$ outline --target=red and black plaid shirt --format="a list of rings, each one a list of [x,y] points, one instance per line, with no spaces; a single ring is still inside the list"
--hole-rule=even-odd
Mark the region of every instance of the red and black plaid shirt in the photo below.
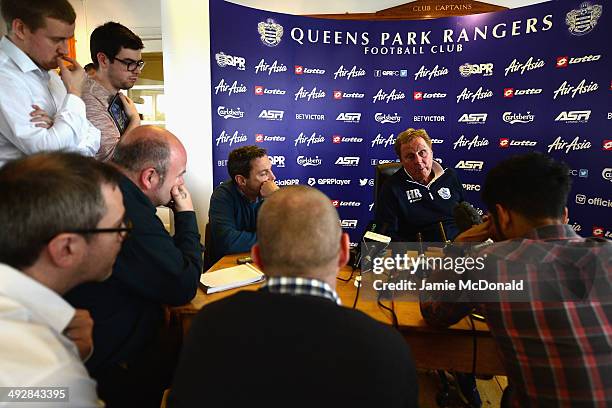
[[[549,225],[532,231],[522,239],[500,242],[482,249],[477,255],[487,255],[487,262],[494,260],[496,279],[500,282],[523,278],[533,294],[530,302],[513,302],[501,300],[487,303],[456,303],[429,301],[421,303],[422,314],[427,322],[436,326],[447,326],[455,323],[479,306],[486,315],[487,323],[498,345],[513,392],[511,405],[517,407],[612,407],[612,305],[611,292],[612,258],[612,243],[606,240],[586,239],[579,237],[569,225]],[[549,293],[552,286],[572,294],[573,301],[538,301],[540,293]]]

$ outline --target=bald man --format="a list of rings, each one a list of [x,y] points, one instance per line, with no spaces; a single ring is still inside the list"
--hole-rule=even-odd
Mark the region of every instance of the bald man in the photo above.
[[[79,286],[67,295],[67,299],[75,306],[89,310],[94,320],[94,353],[86,364],[92,376],[98,380],[100,396],[111,406],[157,406],[169,379],[162,374],[172,374],[173,362],[158,360],[173,355],[159,345],[166,336],[161,331],[163,319],[163,304],[180,305],[189,302],[195,295],[202,267],[200,238],[191,197],[184,183],[187,159],[185,149],[176,136],[164,129],[152,126],[141,126],[124,135],[115,150],[112,162],[124,176],[120,184],[127,215],[134,227],[117,258],[111,278],[104,282]],[[156,213],[156,207],[171,203],[174,214],[175,236],[169,235]],[[144,398],[148,395],[154,397],[149,401]]]
[[[182,353],[172,386],[169,404],[173,408],[201,406],[222,407],[264,406],[269,407],[307,407],[326,406],[359,407],[417,407],[417,387],[415,370],[408,346],[399,333],[358,311],[342,307],[335,289],[337,272],[349,259],[349,238],[341,230],[338,215],[329,198],[317,190],[303,186],[292,186],[277,191],[263,202],[257,218],[257,244],[252,248],[251,256],[268,277],[266,284],[258,291],[243,291],[204,307],[195,319]]]

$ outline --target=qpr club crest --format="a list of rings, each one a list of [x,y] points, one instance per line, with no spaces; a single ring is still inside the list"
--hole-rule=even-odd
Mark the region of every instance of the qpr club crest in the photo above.
[[[439,194],[441,198],[447,200],[451,198],[451,193],[449,189],[450,188],[443,187],[438,190],[438,194]]]
[[[282,26],[274,21],[273,19],[269,18],[264,22],[258,22],[258,33],[260,34],[260,38],[264,45],[270,47],[274,47],[278,45],[281,41],[282,36],[284,31]]]
[[[574,9],[566,14],[566,23],[571,34],[579,36],[587,34],[593,30],[597,23],[597,21],[602,14],[603,7],[600,5],[593,5],[588,2],[583,2],[578,9]]]

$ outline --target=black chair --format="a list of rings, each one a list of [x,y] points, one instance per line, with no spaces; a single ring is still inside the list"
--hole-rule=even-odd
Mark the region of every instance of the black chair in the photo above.
[[[205,272],[213,265],[212,258],[212,244],[211,229],[209,221],[205,227],[205,234],[204,238],[205,248],[203,258],[203,272]]]
[[[402,167],[402,164],[397,162],[393,162],[391,163],[380,164],[375,167],[374,192],[374,209],[375,218],[378,219],[377,208],[379,208],[378,204],[381,197],[382,187],[389,177],[390,177]]]

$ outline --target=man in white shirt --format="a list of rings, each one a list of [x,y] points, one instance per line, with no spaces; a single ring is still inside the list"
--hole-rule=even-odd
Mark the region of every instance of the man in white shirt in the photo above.
[[[100,132],[86,118],[85,104],[80,97],[86,74],[76,61],[68,57],[68,39],[73,36],[76,16],[68,0],[2,0],[0,4],[2,16],[7,23],[8,34],[0,40],[0,137],[0,168],[6,161],[37,152],[51,150],[72,150],[88,156],[96,155],[100,144]],[[59,76],[53,70],[59,67]],[[64,61],[72,65],[66,68]]]
[[[46,400],[45,407],[99,407],[104,405],[97,397],[95,381],[90,378],[82,362],[92,351],[92,332],[93,322],[87,311],[74,309],[61,296],[69,290],[84,282],[101,281],[109,277],[117,254],[126,235],[131,229],[126,221],[122,195],[118,185],[121,175],[112,167],[76,153],[51,152],[36,154],[7,163],[0,171],[0,223],[2,230],[0,237],[0,368],[0,387],[60,387],[66,387],[67,397],[63,400]],[[21,407],[41,405],[30,400],[12,400],[5,396],[0,407],[15,404]]]

